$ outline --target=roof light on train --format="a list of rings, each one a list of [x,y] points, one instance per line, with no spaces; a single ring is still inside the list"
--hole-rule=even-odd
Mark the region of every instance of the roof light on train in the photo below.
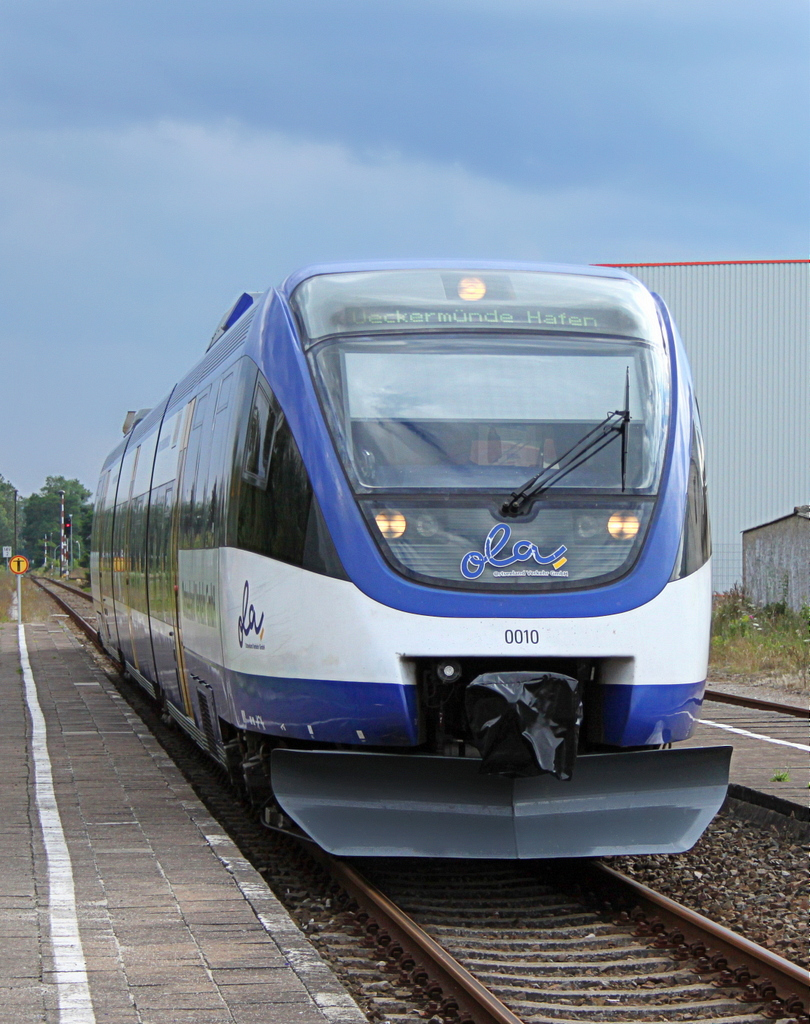
[[[638,534],[640,527],[640,523],[639,519],[635,514],[629,513],[617,512],[610,516],[607,526],[608,531],[614,539],[623,540],[633,539]]]
[[[461,299],[467,301],[477,301],[483,298],[487,290],[486,284],[479,277],[464,277],[459,281],[458,288],[458,294]]]
[[[405,516],[399,512],[378,512],[375,517],[375,521],[383,536],[387,539],[397,539],[403,535],[407,527],[407,522]]]

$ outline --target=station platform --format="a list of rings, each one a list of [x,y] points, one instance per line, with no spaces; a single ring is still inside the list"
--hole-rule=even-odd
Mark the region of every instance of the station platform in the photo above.
[[[0,1017],[18,1024],[343,1024],[362,1024],[367,1018],[255,871],[205,809],[169,758],[72,633],[56,623],[24,627],[30,672],[20,656],[17,624],[0,624],[0,949]]]
[[[810,794],[810,745],[808,733],[808,720],[771,711],[757,710],[706,700],[701,708],[701,716],[692,738],[679,745],[688,746],[733,745],[729,783],[790,803],[806,813]]]

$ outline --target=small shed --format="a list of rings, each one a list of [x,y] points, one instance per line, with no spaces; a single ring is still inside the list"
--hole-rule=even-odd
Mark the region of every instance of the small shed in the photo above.
[[[746,595],[755,604],[762,606],[783,601],[794,611],[799,611],[803,604],[810,604],[810,505],[795,506],[792,513],[742,532],[743,544],[743,584]]]

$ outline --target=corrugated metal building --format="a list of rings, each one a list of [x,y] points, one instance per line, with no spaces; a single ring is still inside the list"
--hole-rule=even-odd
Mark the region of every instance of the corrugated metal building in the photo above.
[[[615,264],[635,275],[664,299],[676,319],[692,365],[705,432],[714,548],[714,590],[726,590],[742,579],[741,531],[789,514],[796,504],[810,500],[810,260],[669,264]]]

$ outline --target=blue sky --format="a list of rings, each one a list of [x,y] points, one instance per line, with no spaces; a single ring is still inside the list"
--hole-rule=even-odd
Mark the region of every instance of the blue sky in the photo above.
[[[261,290],[304,263],[370,257],[469,257],[586,262],[806,258],[810,233],[810,99],[810,9],[804,0],[679,0],[678,4],[643,0],[232,0],[167,0],[151,5],[123,0],[6,0],[0,14],[0,335],[4,388],[0,411],[0,473],[27,495],[50,474],[77,476],[93,489],[102,458],[118,440],[125,410],[154,405],[201,353],[223,311],[241,290]]]

